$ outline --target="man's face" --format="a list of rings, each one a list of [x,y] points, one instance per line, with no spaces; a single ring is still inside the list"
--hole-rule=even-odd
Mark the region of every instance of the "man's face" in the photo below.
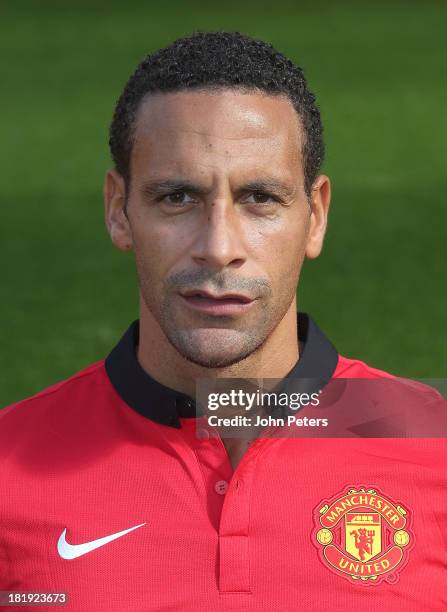
[[[131,183],[127,199],[128,238],[135,252],[140,291],[145,307],[178,352],[188,360],[205,367],[225,367],[242,360],[262,345],[290,308],[295,308],[295,293],[312,223],[311,204],[305,193],[302,156],[302,133],[298,116],[288,98],[227,90],[212,92],[206,90],[159,94],[148,96],[139,109],[130,166]],[[240,295],[244,298],[212,299],[224,294]],[[119,247],[123,236],[118,232],[113,240]]]

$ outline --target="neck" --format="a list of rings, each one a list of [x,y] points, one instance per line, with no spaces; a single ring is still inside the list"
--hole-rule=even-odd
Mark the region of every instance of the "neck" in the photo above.
[[[299,359],[299,349],[297,323],[297,307],[295,297],[289,310],[264,343],[259,349],[241,361],[228,367],[218,368],[206,368],[193,363],[181,356],[170,343],[141,298],[140,301],[140,316],[139,343],[137,355],[140,365],[153,378],[162,384],[178,391],[194,397],[195,393],[195,382],[197,378],[272,378],[281,379],[285,377]]]

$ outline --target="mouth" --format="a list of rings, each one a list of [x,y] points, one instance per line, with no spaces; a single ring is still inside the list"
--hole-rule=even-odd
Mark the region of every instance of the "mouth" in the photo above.
[[[198,312],[218,316],[235,316],[243,314],[254,304],[255,300],[247,296],[240,294],[212,294],[208,292],[200,290],[189,290],[179,295],[188,307]]]

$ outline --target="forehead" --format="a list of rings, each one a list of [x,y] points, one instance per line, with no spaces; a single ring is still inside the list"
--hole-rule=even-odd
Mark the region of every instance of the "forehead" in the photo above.
[[[298,115],[289,99],[281,94],[276,96],[255,92],[246,93],[239,91],[224,89],[215,91],[203,90],[150,94],[141,102],[136,121],[131,164],[133,170],[151,167],[154,173],[167,165],[175,165],[177,171],[182,171],[192,164],[225,167],[246,165],[278,167],[284,171],[290,170],[294,175],[297,165],[301,167],[302,131]]]

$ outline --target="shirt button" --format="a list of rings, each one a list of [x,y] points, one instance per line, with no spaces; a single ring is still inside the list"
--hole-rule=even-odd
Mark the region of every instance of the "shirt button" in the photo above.
[[[224,480],[220,480],[215,483],[215,491],[219,494],[223,495],[226,493],[228,486],[228,482]]]

